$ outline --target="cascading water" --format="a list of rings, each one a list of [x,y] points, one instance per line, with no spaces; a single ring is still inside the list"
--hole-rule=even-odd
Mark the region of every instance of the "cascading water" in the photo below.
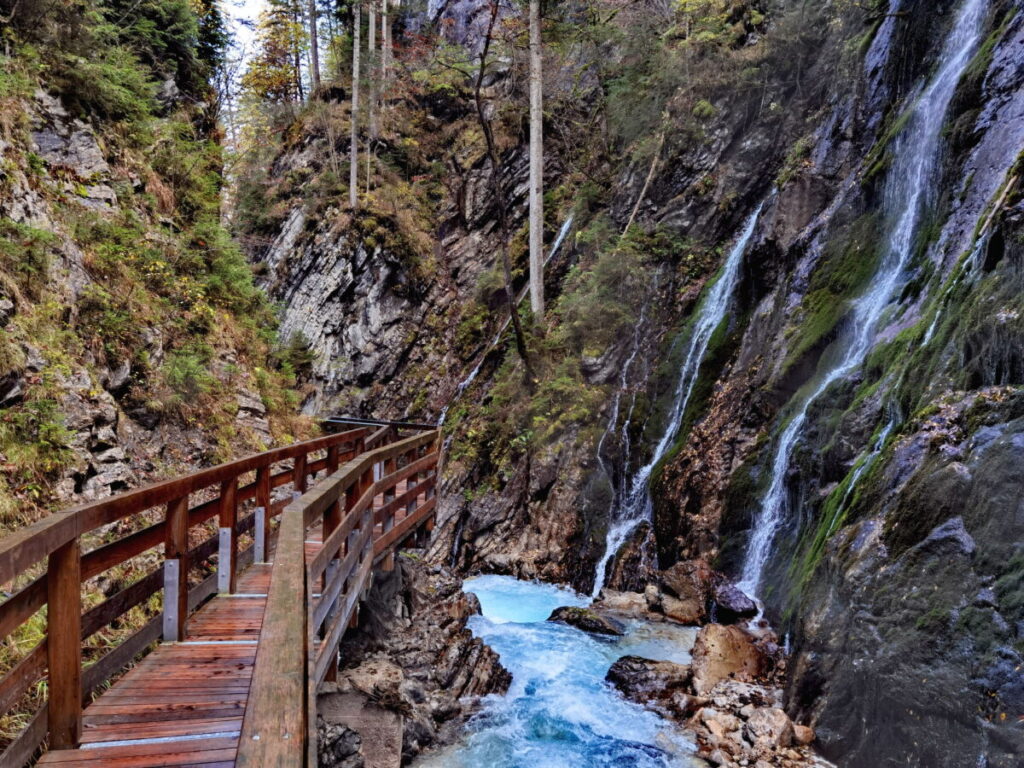
[[[780,436],[771,470],[771,483],[754,522],[739,586],[750,595],[757,595],[776,534],[786,518],[786,478],[794,446],[806,422],[809,406],[836,381],[860,366],[872,346],[878,323],[893,300],[912,252],[913,241],[942,143],[942,129],[947,111],[957,85],[978,44],[988,0],[965,0],[944,45],[938,71],[917,99],[911,118],[891,149],[894,161],[886,183],[883,205],[892,218],[886,248],[870,289],[853,304],[850,321],[842,340],[845,349],[802,401]]]
[[[673,405],[664,430],[648,462],[638,469],[622,492],[615,495],[604,553],[597,566],[593,593],[596,597],[604,586],[607,568],[621,546],[643,521],[651,518],[652,504],[649,492],[649,484],[652,472],[671,447],[681,425],[686,408],[712,335],[723,319],[731,303],[743,258],[764,204],[762,204],[747,220],[739,237],[728,255],[720,275],[703,301],[693,327],[686,354],[674,392]],[[616,397],[613,415],[608,430],[615,430],[621,391]],[[627,366],[631,363],[637,352],[635,348]],[[626,370],[623,371],[623,386],[626,380]]]
[[[511,318],[506,318],[491,341],[485,348],[477,363],[468,376],[457,385],[455,393],[439,414],[438,426],[443,426],[448,412],[451,407],[473,382],[477,378],[490,351],[496,346],[511,323]],[[570,214],[563,224],[544,262],[545,267],[554,258],[571,228],[574,220],[574,215]],[[516,306],[522,303],[528,290],[524,288],[516,298]]]

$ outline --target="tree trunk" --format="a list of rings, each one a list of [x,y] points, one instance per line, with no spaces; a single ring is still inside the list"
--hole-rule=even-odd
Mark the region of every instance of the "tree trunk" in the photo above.
[[[381,21],[381,46],[382,44],[381,59],[382,87],[386,88],[390,77],[391,57],[391,29],[389,21],[388,8],[389,0],[382,0]]]
[[[529,252],[531,309],[539,323],[544,313],[543,238],[543,118],[541,30],[539,0],[529,0],[529,51],[530,128],[529,215]]]
[[[308,6],[310,45],[310,66],[311,86],[314,93],[320,88],[320,68],[318,42],[318,22],[317,15],[316,0],[309,0]]]
[[[524,364],[524,376],[528,389],[532,390],[534,377],[523,330],[514,296],[508,245],[510,238],[505,198],[500,183],[500,164],[492,127],[484,108],[482,94],[482,84],[485,76],[488,56],[499,9],[499,2],[492,2],[488,26],[483,48],[480,54],[480,64],[475,87],[475,104],[479,124],[484,135],[491,169],[490,176],[491,187],[497,203],[500,234],[501,258],[504,276],[504,292],[513,327],[517,350]]]
[[[360,63],[360,30],[361,24],[359,3],[354,3],[353,8],[353,54],[351,111],[350,162],[350,186],[349,195],[351,208],[355,211],[358,203],[358,119],[359,97]]]
[[[367,62],[369,91],[367,104],[368,112],[368,129],[371,142],[376,140],[378,136],[378,131],[376,109],[376,74],[375,67],[377,56],[376,47],[377,0],[370,0],[368,8],[368,58]]]

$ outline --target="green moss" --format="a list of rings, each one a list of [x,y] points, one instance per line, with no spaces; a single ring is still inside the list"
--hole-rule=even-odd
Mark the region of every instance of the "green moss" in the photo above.
[[[792,329],[788,355],[782,366],[783,376],[809,353],[823,344],[849,310],[850,301],[856,298],[875,272],[881,252],[879,240],[879,215],[867,213],[830,239],[810,278],[809,290],[803,301],[797,325]]]
[[[895,140],[902,132],[910,120],[914,113],[915,104],[909,104],[892,119],[890,112],[890,122],[883,133],[866,155],[863,164],[865,170],[862,176],[862,183],[866,184],[875,180],[889,168],[892,162],[891,148]]]

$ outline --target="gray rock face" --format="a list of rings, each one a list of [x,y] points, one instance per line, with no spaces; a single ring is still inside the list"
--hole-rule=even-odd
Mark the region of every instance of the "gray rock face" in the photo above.
[[[84,180],[92,180],[97,177],[108,175],[110,170],[91,128],[77,118],[71,118],[57,99],[40,90],[34,96],[40,108],[33,121],[32,134],[39,156],[51,166],[65,167]]]

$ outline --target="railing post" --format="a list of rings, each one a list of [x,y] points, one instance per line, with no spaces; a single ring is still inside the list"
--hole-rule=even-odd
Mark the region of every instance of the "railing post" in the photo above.
[[[76,538],[51,553],[48,558],[47,585],[47,646],[49,677],[49,691],[48,714],[50,747],[55,750],[75,748],[80,740],[82,723],[81,650],[81,570],[79,542]]]
[[[188,554],[188,495],[167,503],[165,526],[164,596],[163,617],[163,637],[165,641],[172,642],[182,641],[185,636],[188,600],[187,578],[189,569]]]
[[[256,498],[254,542],[254,561],[258,563],[264,563],[268,561],[269,549],[268,550],[271,507],[271,466],[266,466],[257,468],[256,475]]]
[[[296,494],[301,496],[307,489],[307,455],[304,453],[295,457],[293,471],[293,489]]]
[[[238,478],[234,477],[222,483],[219,507],[219,525],[218,592],[223,593],[233,593],[236,589],[237,529],[237,494]]]

